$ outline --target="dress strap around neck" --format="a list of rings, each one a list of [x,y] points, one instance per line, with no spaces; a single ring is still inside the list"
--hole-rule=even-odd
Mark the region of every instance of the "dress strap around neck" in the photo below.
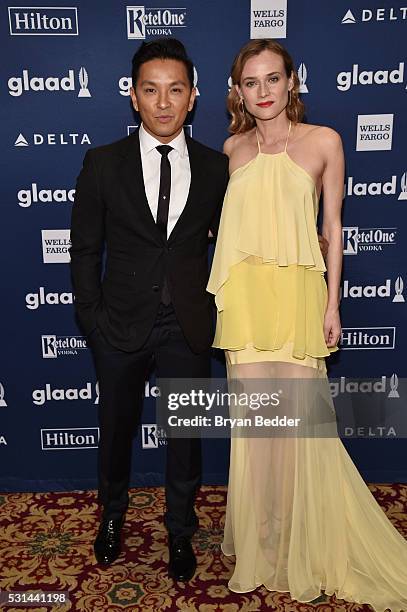
[[[285,147],[284,152],[288,151],[287,150],[288,141],[290,134],[292,122],[290,120],[288,131]]]
[[[255,129],[257,142],[258,146],[258,152],[261,153],[261,150],[260,145],[258,132],[257,127]]]

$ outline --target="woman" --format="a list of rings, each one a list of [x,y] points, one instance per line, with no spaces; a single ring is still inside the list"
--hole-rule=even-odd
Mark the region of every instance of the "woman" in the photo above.
[[[215,295],[218,314],[214,346],[225,350],[228,376],[245,392],[269,385],[269,391],[277,389],[286,402],[282,405],[309,425],[308,434],[286,437],[233,437],[224,539],[222,546],[223,554],[236,556],[236,565],[228,587],[235,592],[248,592],[263,584],[270,590],[287,592],[299,602],[311,602],[323,592],[355,603],[369,603],[377,610],[407,610],[407,544],[385,515],[369,491],[336,433],[332,434],[333,410],[331,399],[314,391],[318,384],[328,385],[324,358],[336,349],[340,335],[339,298],[342,253],[341,210],[344,176],[344,160],[340,136],[329,128],[301,123],[304,108],[298,97],[299,81],[287,51],[276,42],[266,39],[250,41],[238,54],[232,68],[233,85],[228,100],[233,135],[225,143],[224,149],[230,160],[230,180],[225,199],[208,290]],[[330,241],[326,267],[319,248],[316,226],[319,197],[323,189],[324,201],[322,234]],[[230,408],[239,414],[238,405]],[[323,277],[327,271],[328,288]]]

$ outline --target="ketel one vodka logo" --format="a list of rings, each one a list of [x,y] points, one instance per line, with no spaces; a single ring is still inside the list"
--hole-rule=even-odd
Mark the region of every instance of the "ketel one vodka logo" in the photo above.
[[[8,84],[9,94],[14,97],[21,97],[26,92],[43,92],[47,91],[52,92],[67,92],[76,90],[75,77],[75,71],[72,69],[68,70],[68,76],[60,77],[52,76],[46,77],[30,75],[28,69],[24,69],[21,76],[13,76],[8,79]],[[87,98],[92,96],[88,87],[89,79],[88,74],[85,68],[81,67],[78,74],[79,87],[78,98]]]
[[[149,36],[171,36],[174,34],[173,30],[187,27],[186,20],[186,8],[148,8],[144,6],[126,6],[127,20],[127,33],[128,39],[144,39]]]
[[[142,436],[142,449],[155,449],[162,445],[166,445],[167,443],[165,431],[158,427],[157,424],[142,424],[141,434]]]
[[[87,349],[86,337],[78,336],[67,336],[45,335],[41,335],[42,347],[42,355],[44,359],[57,358],[60,356],[71,356],[78,355],[78,352]]]
[[[397,228],[361,228],[355,226],[353,227],[342,227],[343,237],[344,255],[356,255],[362,252],[382,252],[384,247],[396,245]]]

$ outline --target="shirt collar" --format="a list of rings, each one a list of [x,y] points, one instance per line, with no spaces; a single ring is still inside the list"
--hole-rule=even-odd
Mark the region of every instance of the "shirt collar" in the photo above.
[[[139,131],[139,136],[141,153],[145,155],[148,154],[158,146],[163,144],[161,142],[146,131],[142,122]],[[180,134],[167,144],[177,151],[180,157],[184,157],[188,156],[188,150],[187,148],[184,130],[181,130]]]

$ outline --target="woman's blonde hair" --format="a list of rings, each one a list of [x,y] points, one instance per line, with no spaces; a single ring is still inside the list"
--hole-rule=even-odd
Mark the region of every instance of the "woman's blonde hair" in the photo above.
[[[294,123],[300,122],[304,115],[304,105],[299,98],[299,92],[300,84],[298,76],[295,70],[292,58],[284,47],[277,42],[271,39],[259,39],[249,41],[239,52],[233,63],[231,72],[232,86],[227,99],[227,106],[228,110],[231,115],[231,122],[228,130],[233,134],[242,133],[252,129],[255,125],[255,119],[245,108],[237,91],[235,85],[240,85],[241,77],[245,63],[250,58],[257,55],[266,50],[271,51],[282,57],[284,64],[286,74],[288,78],[293,77],[293,87],[290,92],[289,99],[286,109],[288,119]]]

